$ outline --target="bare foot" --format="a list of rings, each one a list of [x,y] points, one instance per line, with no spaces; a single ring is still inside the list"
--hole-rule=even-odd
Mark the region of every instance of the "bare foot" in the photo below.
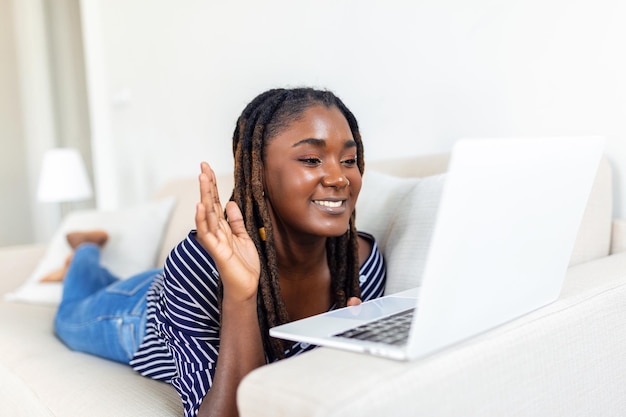
[[[69,232],[66,236],[66,239],[73,251],[75,249],[80,245],[84,243],[92,243],[97,245],[100,247],[104,246],[108,240],[109,236],[106,231],[98,229],[99,230]],[[71,262],[73,256],[72,252],[66,259],[63,266],[57,270],[51,272],[39,280],[43,283],[58,282],[63,281]]]
[[[72,260],[73,254],[69,254],[64,263],[63,267],[48,274],[39,280],[41,283],[45,283],[60,282],[64,280],[66,274]]]
[[[97,245],[101,247],[105,245],[109,237],[108,233],[104,230],[96,229],[98,230],[85,231],[81,231],[71,232],[66,235],[66,239],[72,249],[76,249],[80,244],[87,243],[92,243]]]

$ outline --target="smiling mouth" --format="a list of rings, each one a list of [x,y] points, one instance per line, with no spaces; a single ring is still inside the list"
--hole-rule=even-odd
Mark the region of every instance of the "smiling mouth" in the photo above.
[[[339,201],[319,200],[314,200],[314,203],[323,207],[332,208],[338,208],[342,206],[344,202],[345,201]]]

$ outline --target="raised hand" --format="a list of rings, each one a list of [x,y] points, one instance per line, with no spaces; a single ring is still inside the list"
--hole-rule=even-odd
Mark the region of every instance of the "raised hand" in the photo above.
[[[226,212],[228,220],[226,220],[219,198],[215,175],[208,163],[204,162],[201,165],[201,174],[199,175],[200,201],[197,205],[195,220],[197,232],[197,238],[200,243],[214,259],[224,286],[224,298],[233,301],[245,301],[256,298],[260,269],[259,257],[256,247],[246,231],[242,214],[235,202],[228,202],[226,206]]]

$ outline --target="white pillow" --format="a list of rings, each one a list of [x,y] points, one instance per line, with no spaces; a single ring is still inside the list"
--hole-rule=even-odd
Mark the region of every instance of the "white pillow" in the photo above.
[[[387,273],[386,295],[420,286],[424,267],[435,222],[442,190],[446,174],[442,174],[421,178],[401,178],[373,171],[364,175],[362,190],[357,203],[356,220],[357,229],[374,235],[386,261]]]
[[[61,268],[71,249],[65,238],[67,232],[103,229],[109,234],[109,239],[103,248],[101,262],[115,275],[123,279],[128,278],[135,274],[154,267],[162,239],[175,200],[173,197],[140,205],[131,208],[114,211],[85,210],[72,212],[64,220],[54,235],[45,255],[27,281],[14,292],[6,295],[7,300],[56,305],[61,301],[62,283],[40,283],[41,278],[53,271]]]

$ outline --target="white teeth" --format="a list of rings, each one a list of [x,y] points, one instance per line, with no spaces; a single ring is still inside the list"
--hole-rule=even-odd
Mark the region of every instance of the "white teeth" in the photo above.
[[[341,207],[342,203],[342,201],[334,201],[317,200],[315,203],[322,206],[332,208],[336,208]]]

